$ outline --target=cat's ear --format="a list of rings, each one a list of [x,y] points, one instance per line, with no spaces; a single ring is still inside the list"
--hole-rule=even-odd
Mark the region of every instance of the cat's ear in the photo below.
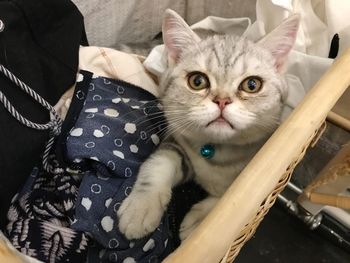
[[[183,19],[174,11],[170,9],[166,9],[163,21],[162,29],[163,39],[166,49],[168,53],[168,56],[172,63],[176,63],[180,57],[182,52],[189,47],[197,44],[201,39],[194,33]]]
[[[275,64],[277,71],[281,72],[283,70],[283,66],[287,58],[289,53],[293,47],[296,37],[299,26],[300,20],[300,16],[297,14],[293,14],[293,15],[284,20],[280,25],[268,34],[262,39],[258,43],[264,47],[269,50],[275,59]]]

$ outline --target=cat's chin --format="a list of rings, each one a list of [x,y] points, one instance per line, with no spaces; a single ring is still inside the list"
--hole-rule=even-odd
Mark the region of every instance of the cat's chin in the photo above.
[[[243,145],[255,143],[261,141],[262,139],[265,140],[268,135],[266,134],[249,134],[248,136],[243,132],[239,130],[220,126],[220,128],[213,126],[211,127],[204,127],[195,131],[193,130],[185,132],[179,133],[175,133],[174,136],[176,138],[185,138],[190,141],[195,142],[202,144],[211,143],[217,144],[238,145]]]
[[[233,128],[234,127],[226,122],[215,122],[205,126],[199,126],[195,129],[185,131],[178,135],[182,136],[193,141],[199,141],[205,143],[205,142],[218,143],[229,143],[236,140],[240,137],[240,132]]]
[[[220,142],[230,141],[231,140],[238,137],[240,132],[236,130],[233,126],[226,122],[215,122],[210,124],[203,129],[204,134],[213,141],[214,140]]]
[[[208,142],[215,143],[226,143],[236,139],[239,138],[238,131],[233,129],[228,125],[219,124],[219,128],[216,124],[214,125],[206,126],[203,127],[199,126],[193,129],[180,132],[176,132],[172,135],[177,138],[183,137],[186,138],[191,141],[196,141],[204,143]]]
[[[228,121],[224,118],[222,117],[220,117],[212,121],[207,124],[206,128],[213,127],[215,129],[229,129],[234,130],[234,126]]]
[[[197,138],[208,141],[209,142],[222,144],[243,145],[255,143],[263,139],[264,139],[270,135],[270,133],[262,132],[254,132],[253,129],[243,131],[227,123],[220,123],[222,122],[216,123],[216,122],[202,129],[201,132],[202,136],[198,135],[197,134]]]
[[[205,125],[201,123],[197,123],[197,125],[191,127],[191,129],[186,129],[179,132],[177,131],[172,135],[176,138],[180,138],[182,137],[194,142],[205,143],[227,144],[236,145],[243,145],[255,143],[263,139],[268,137],[270,133],[262,130],[256,129],[253,127],[244,130],[240,129],[231,124],[227,121],[221,120],[217,121],[217,120]]]

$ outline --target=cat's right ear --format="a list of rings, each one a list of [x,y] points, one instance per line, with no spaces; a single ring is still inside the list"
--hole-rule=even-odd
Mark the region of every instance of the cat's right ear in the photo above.
[[[276,68],[279,72],[283,72],[283,67],[287,59],[289,53],[293,47],[295,42],[300,22],[300,14],[294,14],[284,20],[281,24],[259,41],[259,44],[269,50],[275,59],[275,64]]]
[[[170,63],[177,63],[177,62],[181,56],[182,52],[189,47],[197,44],[201,39],[194,33],[183,19],[174,11],[170,9],[166,9],[163,21],[162,29],[163,39],[166,49],[168,53],[168,58]]]

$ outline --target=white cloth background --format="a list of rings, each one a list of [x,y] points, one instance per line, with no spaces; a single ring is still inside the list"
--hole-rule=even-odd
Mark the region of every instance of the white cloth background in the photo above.
[[[262,23],[264,29],[263,34],[270,31],[282,22],[281,21],[292,13],[299,13],[301,16],[301,24],[298,32],[295,46],[288,59],[287,74],[289,86],[289,95],[287,100],[287,104],[290,108],[286,113],[296,106],[303,96],[317,81],[325,72],[333,62],[333,59],[327,59],[333,35],[338,33],[340,39],[339,52],[338,56],[342,54],[346,49],[350,47],[350,22],[349,18],[350,10],[350,1],[346,0],[339,0],[335,1],[327,0],[258,0],[256,11],[257,23]]]

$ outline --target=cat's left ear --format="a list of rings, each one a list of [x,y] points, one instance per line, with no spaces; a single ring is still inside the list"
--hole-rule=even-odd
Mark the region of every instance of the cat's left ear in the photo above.
[[[275,65],[278,72],[280,72],[283,70],[283,66],[295,42],[297,33],[299,26],[300,20],[300,16],[297,14],[293,14],[293,15],[284,20],[280,25],[268,34],[262,39],[257,43],[269,50],[275,59]]]
[[[162,30],[164,43],[167,51],[169,59],[171,63],[176,63],[181,56],[182,52],[188,48],[197,44],[201,39],[194,33],[183,19],[174,11],[170,9],[166,9],[163,21]]]

